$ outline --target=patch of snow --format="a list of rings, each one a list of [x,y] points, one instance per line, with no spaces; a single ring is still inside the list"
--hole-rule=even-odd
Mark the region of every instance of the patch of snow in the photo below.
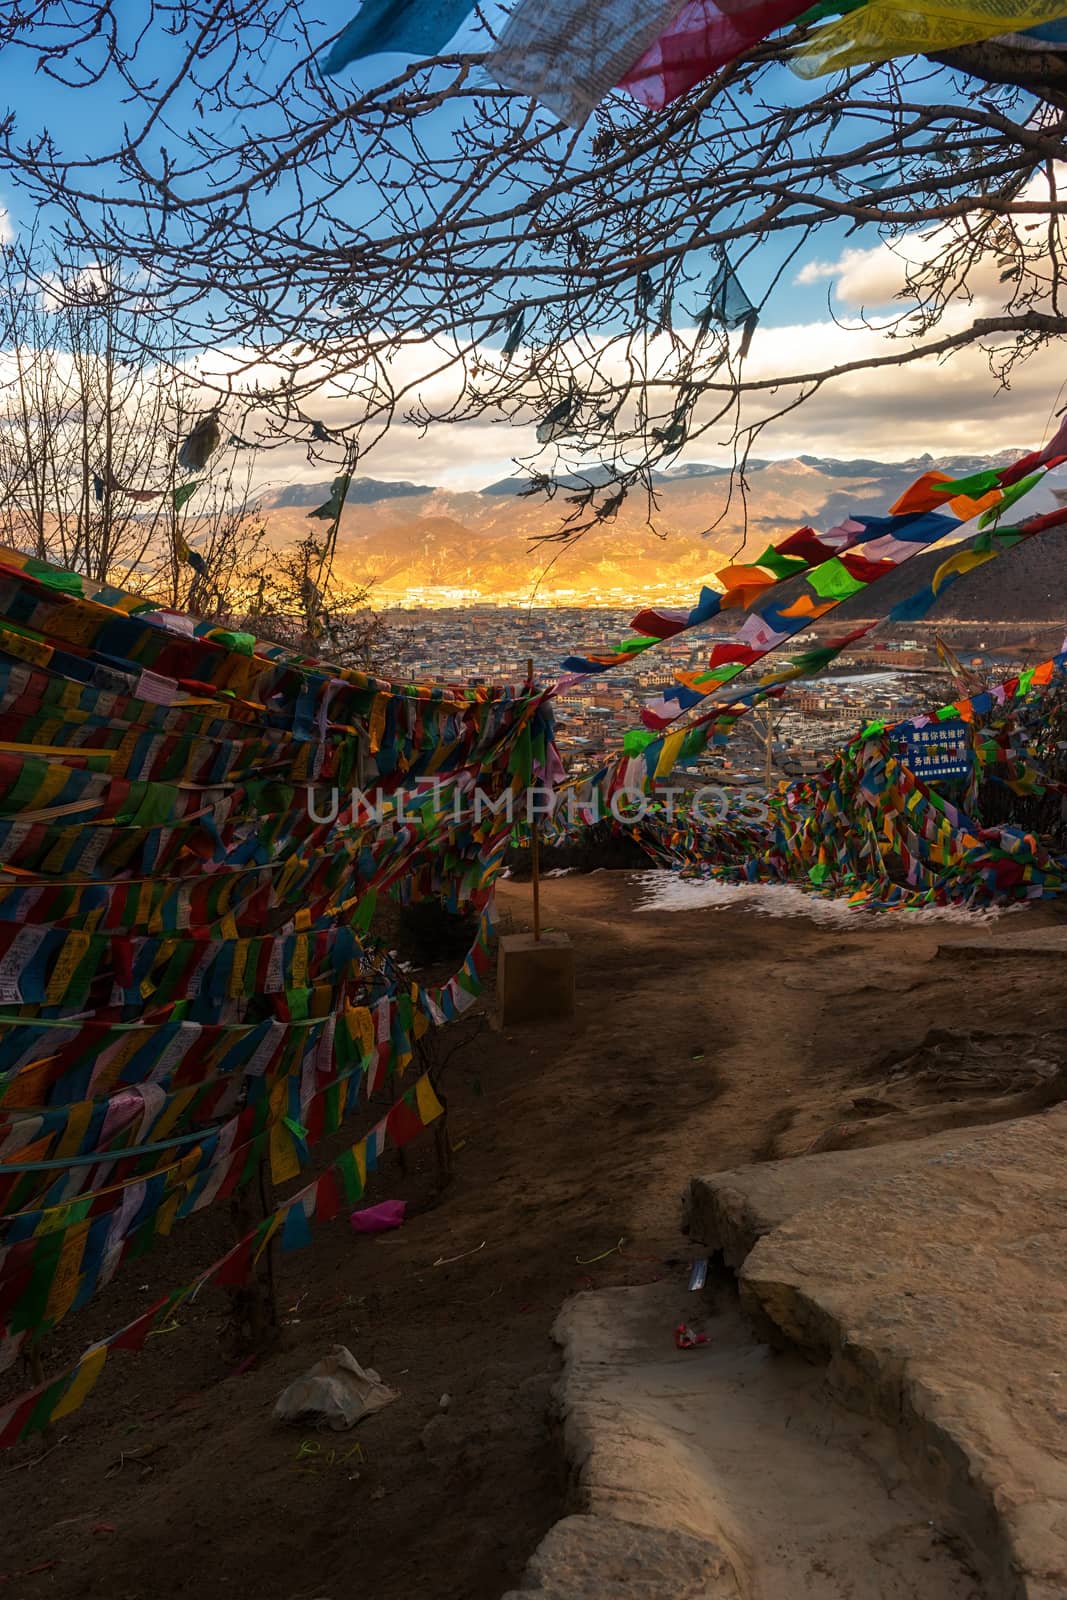
[[[992,923],[1001,916],[1023,908],[1018,905],[984,908],[926,907],[913,911],[898,908],[893,916],[883,919],[870,908],[851,906],[846,898],[826,898],[787,884],[732,884],[711,879],[685,878],[666,870],[654,870],[631,875],[642,897],[636,911],[687,911],[709,907],[734,910],[746,909],[772,917],[806,917],[818,924],[855,928],[857,916],[866,914],[868,926],[899,926],[901,917],[917,922],[944,922],[975,926]]]

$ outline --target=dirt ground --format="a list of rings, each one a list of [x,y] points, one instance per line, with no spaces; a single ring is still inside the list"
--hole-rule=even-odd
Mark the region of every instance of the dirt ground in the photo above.
[[[431,1134],[384,1166],[367,1199],[407,1198],[405,1227],[376,1240],[354,1237],[343,1217],[314,1231],[313,1246],[276,1261],[284,1339],[274,1353],[242,1372],[219,1344],[223,1297],[206,1294],[135,1356],[115,1354],[84,1410],[0,1460],[4,1514],[0,1588],[6,1600],[93,1595],[129,1600],[257,1594],[265,1600],[411,1600],[498,1600],[567,1503],[567,1484],[550,1416],[559,1358],[549,1334],[559,1306],[575,1290],[683,1274],[689,1261],[680,1201],[690,1174],[837,1145],[913,1136],[934,1127],[997,1119],[1063,1097],[1063,959],[1043,965],[1023,953],[985,962],[937,959],[938,941],[974,937],[974,929],[859,917],[847,930],[731,909],[639,913],[633,875],[602,872],[543,884],[544,923],[571,934],[578,962],[577,1016],[509,1031],[453,1025],[469,1042],[451,1058],[445,1079],[455,1176],[439,1191]],[[227,1216],[210,1214],[187,1225],[144,1261],[127,1263],[116,1285],[55,1338],[51,1369],[223,1252],[233,1236]],[[351,1435],[278,1427],[270,1414],[281,1388],[339,1342],[401,1394]],[[529,886],[504,883],[499,900],[504,929],[528,926]],[[1054,908],[1039,908],[1000,923],[1014,933],[1064,921]],[[7,1376],[5,1395],[25,1385],[19,1372]]]

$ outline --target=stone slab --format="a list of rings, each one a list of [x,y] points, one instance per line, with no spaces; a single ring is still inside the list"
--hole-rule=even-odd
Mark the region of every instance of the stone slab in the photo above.
[[[573,1015],[575,1003],[574,953],[566,933],[547,931],[538,940],[529,932],[502,936],[498,944],[497,1003],[502,1025],[507,1026],[550,1018],[555,1019]]]
[[[511,1600],[530,1595],[553,1600],[977,1600],[971,1576],[944,1540],[941,1521],[898,1471],[890,1429],[852,1415],[826,1395],[822,1372],[797,1354],[780,1356],[750,1338],[731,1292],[692,1296],[683,1273],[655,1283],[576,1296],[563,1308],[554,1331],[566,1354],[558,1404],[576,1514],[564,1519],[544,1538]],[[707,1343],[679,1351],[672,1334],[680,1320],[699,1321]]]
[[[836,1199],[867,1193],[875,1180],[894,1175],[904,1168],[917,1169],[937,1162],[941,1156],[975,1140],[974,1129],[955,1129],[918,1140],[830,1152],[730,1169],[691,1179],[687,1201],[691,1237],[712,1253],[721,1253],[728,1266],[738,1270],[759,1239],[790,1220],[798,1211]]]
[[[740,1265],[742,1299],[757,1327],[827,1364],[834,1388],[850,1406],[892,1423],[905,1458],[932,1495],[951,1505],[999,1600],[1064,1600],[1067,1591],[1067,1124],[1067,1105],[1040,1115],[891,1146],[822,1154],[727,1172],[693,1181],[693,1233]]]
[[[709,1542],[672,1530],[657,1529],[588,1515],[574,1515],[563,1519],[546,1534],[523,1575],[521,1591],[511,1591],[503,1600],[508,1600],[613,1600],[720,1600],[739,1600],[722,1552]]]

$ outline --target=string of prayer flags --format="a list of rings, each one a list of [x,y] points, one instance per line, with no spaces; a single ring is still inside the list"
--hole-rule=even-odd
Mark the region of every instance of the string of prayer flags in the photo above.
[[[959,526],[934,513],[918,513],[887,519],[858,517],[852,521],[863,525],[863,549],[845,550],[809,570],[802,580],[800,595],[785,607],[768,602],[752,610],[731,644],[714,646],[705,671],[676,673],[681,689],[670,689],[642,709],[642,721],[651,728],[662,727],[734,678],[843,601],[863,591]],[[950,579],[994,558],[1023,540],[1067,522],[1066,513],[1056,512],[1033,518],[999,538],[992,532],[978,535],[974,546],[942,563],[931,584],[931,604]],[[899,606],[891,615],[898,619],[903,608]]]
[[[937,9],[916,9],[915,0],[831,0],[806,8],[802,0],[661,0],[644,8],[635,0],[518,0],[485,64],[497,83],[529,95],[572,127],[581,127],[613,87],[621,88],[647,109],[660,110],[773,34],[797,22],[825,24],[793,54],[793,67],[800,76],[811,77],[852,65],[916,53],[931,53],[992,37],[1024,49],[1067,50],[1067,29],[1057,0],[1000,0],[996,8],[971,0],[941,0]],[[320,64],[328,77],[367,55],[396,52],[427,58],[442,50],[475,10],[473,0],[366,0],[334,42]]]
[[[607,671],[651,647],[732,608],[750,611],[734,640],[715,645],[704,671],[676,673],[678,684],[642,708],[642,723],[654,730],[662,729],[821,616],[955,530],[964,521],[994,509],[1024,480],[1028,487],[1067,458],[1067,420],[1046,446],[1001,469],[991,469],[969,480],[950,481],[945,474],[924,473],[895,504],[888,517],[853,516],[825,534],[805,526],[767,549],[750,565],[731,565],[715,574],[722,591],[703,588],[699,604],[687,613],[644,610],[631,623],[642,632],[608,651],[567,658],[557,693],[583,676]],[[976,551],[969,565],[980,564],[1024,537],[1058,524],[1059,512],[1048,518],[1031,519],[1021,530],[1005,530],[1005,538]],[[953,572],[970,569],[952,567],[953,556],[935,576],[934,598]],[[796,578],[802,587],[785,602],[777,602],[777,589]],[[899,606],[894,616],[908,614]]]
[[[738,719],[769,696],[780,694],[787,682],[818,675],[846,648],[882,624],[877,618],[845,635],[788,660],[784,666],[764,674],[742,691],[732,691],[729,703],[717,705],[677,734],[655,738],[653,733],[635,729],[624,736],[622,752],[591,776],[572,781],[588,805],[595,793],[599,799],[598,814],[602,814],[614,795],[628,789],[649,793],[651,786],[668,776],[677,762],[698,756],[709,744],[724,744]],[[892,620],[912,620],[925,614],[943,591],[959,577],[1053,527],[1067,524],[1067,510],[1035,516],[1016,528],[987,530],[953,553],[936,570],[930,583],[897,605],[888,613]],[[686,674],[686,681],[694,685],[684,697],[672,690],[642,712],[645,729],[662,731],[683,712],[715,692],[735,668],[741,671],[746,664],[744,649],[718,646],[712,654],[713,669],[707,674]],[[650,614],[641,614],[646,626],[654,621]],[[660,627],[673,625],[661,617]]]
[[[995,559],[1029,538],[1055,527],[1062,526],[1067,519],[1062,511],[1035,516],[1017,527],[987,528],[966,546],[952,553],[936,570],[929,584],[894,607],[889,614],[892,621],[915,621],[924,618],[945,590],[967,573]]]
[[[647,108],[660,109],[800,14],[801,0],[663,0],[649,8],[630,0],[538,0],[518,0],[486,62],[487,71],[502,85],[529,94],[571,126],[580,127],[614,86],[622,87]],[[323,57],[320,70],[333,77],[356,60],[376,54],[402,53],[426,58],[441,52],[474,11],[473,0],[366,0]]]
[[[1026,700],[1067,682],[1067,653],[1063,653],[992,688],[892,727],[873,722],[818,775],[762,797],[764,821],[746,812],[746,797],[732,799],[727,813],[712,825],[692,815],[668,817],[653,810],[634,834],[656,860],[684,873],[739,882],[795,882],[818,894],[845,895],[851,905],[868,909],[918,909],[934,905],[989,905],[1067,892],[1067,855],[1054,853],[1032,833],[1011,825],[983,826],[909,768],[906,757],[915,730],[951,725],[973,727],[975,771],[967,786],[968,804],[976,803],[981,778],[994,777],[1021,793],[1067,792],[1067,785],[1052,782],[1006,755],[1018,737],[1009,731],[1026,719]]]
[[[727,610],[748,610],[766,590],[823,564],[866,540],[876,538],[884,531],[877,518],[851,517],[830,531],[818,534],[809,526],[802,527],[768,548],[750,564],[725,566],[715,574],[715,581],[724,587],[718,590],[703,586],[698,602],[688,613],[647,608],[639,612],[630,625],[641,632],[638,637],[623,641],[610,652],[588,652],[567,658],[563,664],[565,676],[556,688],[569,687],[579,677],[605,672],[662,641],[703,624]],[[896,530],[899,540],[901,528],[917,528],[916,542],[923,537],[928,543],[950,532],[956,524],[943,518],[924,524],[897,523]],[[838,576],[839,585],[849,580]],[[828,568],[825,577],[835,570]]]
[[[417,1038],[463,1013],[479,991],[489,962],[489,907],[511,830],[504,816],[475,807],[471,776],[496,795],[560,773],[547,690],[393,684],[358,670],[308,657],[9,550],[0,553],[0,1140],[0,1365],[90,1301],[128,1260],[190,1216],[248,1184],[265,1160],[279,1183],[297,1176],[318,1144],[411,1065]],[[376,929],[376,905],[387,895],[402,904],[429,899],[476,922],[475,940],[459,970],[437,989],[406,980]],[[388,1131],[414,1129],[418,1106],[402,1095]],[[302,1242],[309,1213],[289,1217],[282,1244]],[[175,552],[193,558],[179,530]]]
[[[94,1388],[111,1353],[116,1351],[139,1352],[153,1328],[164,1325],[182,1305],[191,1302],[205,1286],[232,1287],[240,1285],[276,1235],[284,1253],[311,1244],[310,1223],[328,1221],[363,1198],[368,1177],[374,1173],[387,1143],[401,1148],[444,1112],[428,1074],[424,1074],[395,1102],[383,1119],[305,1188],[281,1204],[190,1283],[174,1291],[110,1337],[95,1342],[72,1368],[19,1396],[0,1409],[0,1448],[9,1448],[79,1409]]]

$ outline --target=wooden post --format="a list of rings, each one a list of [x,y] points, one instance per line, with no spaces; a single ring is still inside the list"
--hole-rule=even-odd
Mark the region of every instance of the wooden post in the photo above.
[[[539,849],[539,819],[535,816],[531,822],[531,872],[533,927],[534,941],[540,941],[541,934],[540,917],[540,872]],[[532,691],[533,683],[533,658],[527,660],[527,686]]]
[[[536,818],[532,825],[531,848],[532,891],[533,911],[533,931],[535,940],[539,941],[541,936],[540,919],[539,853],[539,841],[538,822]]]
[[[39,1345],[35,1343],[31,1346],[28,1357],[33,1386],[37,1388],[44,1386],[45,1377],[43,1361]],[[51,1447],[55,1431],[54,1426],[50,1421],[41,1431],[41,1438],[46,1447]]]
[[[251,1267],[247,1282],[229,1291],[230,1303],[229,1326],[226,1337],[234,1356],[266,1353],[276,1342],[279,1331],[278,1311],[274,1275],[274,1242],[272,1238],[263,1257]],[[259,1207],[255,1204],[251,1181],[230,1198],[230,1212],[237,1240],[241,1239],[273,1210],[269,1168],[266,1158],[261,1158],[257,1169]]]
[[[268,1242],[265,1259],[265,1272],[267,1299],[264,1333],[268,1341],[276,1335],[279,1322],[279,1311],[277,1297],[275,1269],[275,1243],[277,1235],[273,1234]],[[269,1161],[265,1155],[260,1157],[258,1165],[258,1182],[262,1215],[264,1220],[272,1214],[274,1209],[274,1193]]]
[[[431,1083],[443,1108],[443,1115],[434,1122],[434,1142],[437,1184],[440,1189],[444,1189],[451,1183],[454,1173],[454,1168],[449,1124],[447,1099],[431,1071]]]

